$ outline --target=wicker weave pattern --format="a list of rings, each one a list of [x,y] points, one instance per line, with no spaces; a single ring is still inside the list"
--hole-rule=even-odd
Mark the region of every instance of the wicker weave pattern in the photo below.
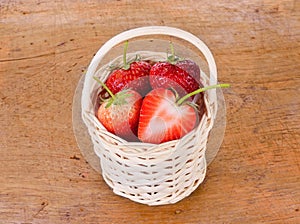
[[[213,124],[213,118],[216,109],[215,102],[208,102],[208,97],[206,93],[204,98],[207,111],[202,118],[197,128],[189,133],[181,139],[157,145],[153,144],[138,143],[128,142],[108,132],[101,124],[95,116],[94,108],[95,100],[93,96],[97,95],[96,91],[100,88],[96,84],[91,87],[90,111],[83,111],[83,119],[87,126],[93,142],[95,152],[99,156],[104,180],[113,190],[117,194],[137,202],[150,205],[158,205],[175,203],[191,194],[205,178],[206,170],[206,166],[205,153],[208,136]],[[151,52],[138,52],[145,59],[158,59],[159,56],[164,57],[164,55]],[[109,73],[106,69],[107,65],[97,71],[96,76],[105,81]],[[205,84],[208,84],[208,78],[203,74]],[[117,58],[114,63],[121,59]]]

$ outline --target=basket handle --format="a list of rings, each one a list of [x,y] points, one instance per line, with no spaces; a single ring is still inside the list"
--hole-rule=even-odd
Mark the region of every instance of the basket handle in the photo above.
[[[89,66],[86,74],[82,97],[85,99],[88,99],[88,92],[86,88],[91,85],[94,80],[92,78],[96,71],[97,67],[99,63],[105,55],[109,52],[111,48],[129,39],[141,36],[154,35],[168,35],[186,40],[191,43],[201,51],[205,58],[208,64],[209,70],[209,77],[210,85],[217,84],[217,70],[214,58],[211,52],[204,42],[194,35],[186,31],[177,28],[164,26],[147,26],[129,30],[121,33],[115,36],[106,42],[98,51],[92,60]],[[216,100],[216,89],[208,90],[208,96],[212,102]]]

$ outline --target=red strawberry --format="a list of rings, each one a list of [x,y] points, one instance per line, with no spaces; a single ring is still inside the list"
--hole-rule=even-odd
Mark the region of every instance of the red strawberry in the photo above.
[[[140,109],[142,102],[142,98],[140,94],[134,90],[126,89],[114,94],[108,89],[106,85],[102,83],[99,79],[95,77],[95,78],[107,91],[111,97],[103,102],[100,106],[97,112],[97,116],[99,120],[106,129],[110,132],[128,141],[138,141],[137,135],[137,131],[139,118]]]
[[[174,94],[171,90],[160,88],[158,88],[153,90],[144,98],[141,109],[140,113],[140,117],[138,129],[138,136],[141,141],[151,143],[160,143],[181,138],[195,127],[197,119],[197,114],[194,108],[186,104],[179,106],[176,103],[176,98]]]
[[[220,87],[227,87],[230,85],[224,84],[219,84],[221,85],[216,85],[198,89],[194,92],[190,93],[179,99],[176,96],[172,90],[160,88],[155,89],[148,93],[144,99],[141,107],[140,114],[138,129],[138,138],[143,142],[152,143],[156,144],[178,139],[179,139],[191,131],[196,126],[198,118],[196,109],[192,104],[185,101],[192,96],[209,89]]]
[[[123,59],[123,63],[124,63],[123,67],[115,70],[111,73],[106,81],[106,85],[111,91],[114,94],[126,88],[130,88],[138,92],[142,95],[146,95],[146,93],[150,91],[151,87],[149,81],[149,74],[151,67],[150,63],[143,61],[133,61],[127,62],[126,55],[128,45],[128,41],[126,41],[124,49]]]
[[[151,67],[151,66],[148,62],[142,61],[138,61],[130,64],[128,69],[122,68],[113,71],[109,76],[105,83],[107,86],[114,94],[126,88],[130,88],[138,92],[143,96],[150,91],[151,87],[149,83],[149,74]]]
[[[176,56],[175,57],[174,48],[171,42],[170,46],[172,54],[168,57],[166,62],[159,62],[152,66],[150,73],[150,83],[153,88],[168,88],[172,87],[182,96],[188,93],[192,92],[201,87],[203,87],[200,80],[200,68],[196,63],[191,60],[182,60]]]
[[[177,66],[184,70],[185,71],[197,81],[200,86],[200,87],[204,87],[203,86],[200,80],[200,69],[198,65],[193,61],[188,59],[184,59],[186,60],[180,60],[176,62],[176,66]]]
[[[199,88],[199,85],[197,81],[190,75],[185,71],[179,67],[168,62],[159,62],[152,66],[152,67],[150,71],[150,83],[153,89],[158,88],[173,88],[177,91],[180,96],[182,96],[195,90]]]
[[[176,56],[174,50],[173,44],[170,42],[171,53],[168,57],[166,62],[159,62],[152,66],[150,73],[150,83],[153,88],[168,88],[172,87],[182,96],[188,93],[192,92],[201,87],[204,87],[200,80],[200,69],[198,65],[194,61],[190,60],[183,60]]]
[[[179,60],[176,62],[176,66],[177,66],[189,73],[189,75],[193,77],[197,82],[198,83],[200,88],[204,87],[201,81],[200,69],[198,65],[193,61],[188,59],[184,59],[186,60]],[[203,92],[198,94],[198,98],[196,95],[194,99],[193,97],[193,102],[197,102],[197,103],[199,106],[199,115],[201,118],[204,112],[204,107],[202,106],[204,103],[204,96]]]

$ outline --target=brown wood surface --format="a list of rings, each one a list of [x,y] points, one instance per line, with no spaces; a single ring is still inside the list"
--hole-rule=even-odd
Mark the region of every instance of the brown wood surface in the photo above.
[[[300,0],[248,0],[162,1],[158,0],[144,1],[57,0],[53,1],[31,0],[1,0],[0,5],[0,192],[0,223],[158,223],[300,223],[300,99]],[[113,194],[100,175],[92,169],[81,154],[72,131],[72,101],[77,84],[94,54],[105,41],[124,30],[146,25],[167,25],[184,29],[200,37],[211,49],[216,59],[220,82],[232,83],[232,88],[224,90],[227,109],[227,128],[223,144],[216,158],[209,167],[206,179],[191,196],[174,205],[151,207],[135,203]]]

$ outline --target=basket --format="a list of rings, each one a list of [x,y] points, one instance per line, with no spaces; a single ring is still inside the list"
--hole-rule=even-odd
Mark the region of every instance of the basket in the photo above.
[[[202,81],[204,85],[212,85],[217,83],[217,73],[214,59],[208,47],[200,40],[195,36],[185,31],[176,28],[161,26],[152,26],[150,27],[143,27],[130,30],[117,35],[108,41],[101,47],[92,60],[86,74],[83,87],[81,100],[82,118],[88,129],[89,134],[93,143],[95,153],[99,157],[102,174],[105,181],[112,189],[115,194],[122,196],[136,202],[149,205],[160,205],[176,203],[191,194],[203,181],[205,177],[207,164],[206,163],[205,154],[209,133],[213,126],[217,110],[217,105],[216,90],[212,89],[204,93],[204,102],[206,110],[197,127],[181,139],[159,144],[153,144],[138,142],[129,142],[107,131],[98,120],[95,115],[95,110],[97,106],[97,98],[99,86],[92,77],[97,76],[103,82],[107,79],[109,72],[108,68],[112,63],[117,64],[122,60],[120,54],[111,61],[111,50],[127,40],[135,40],[139,41],[142,38],[154,37],[159,39],[163,37],[170,38],[175,38],[191,45],[194,51],[198,49],[198,54],[202,54],[207,62],[209,73],[209,78],[203,70],[201,70]],[[143,59],[156,60],[162,60],[166,58],[166,53],[163,51],[139,51],[138,53]],[[133,57],[137,52],[129,53],[128,58]],[[105,57],[110,58],[105,62]]]

